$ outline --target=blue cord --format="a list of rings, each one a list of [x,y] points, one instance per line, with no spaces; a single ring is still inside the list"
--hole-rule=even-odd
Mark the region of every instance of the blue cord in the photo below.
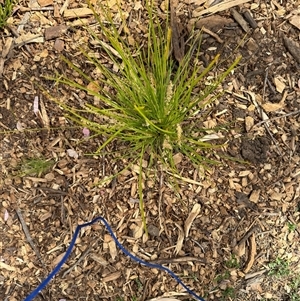
[[[43,280],[41,284],[29,295],[23,301],[30,301],[34,299],[37,295],[50,281],[58,272],[65,262],[70,255],[80,231],[83,228],[91,225],[100,220],[103,222],[107,230],[114,240],[117,245],[122,251],[126,255],[130,257],[133,260],[139,263],[148,267],[162,270],[166,272],[170,275],[182,286],[183,286],[186,291],[196,299],[200,301],[206,301],[200,297],[185,285],[176,274],[169,269],[161,265],[147,262],[133,255],[123,247],[116,237],[107,221],[103,217],[98,217],[89,222],[85,223],[77,226],[75,232],[68,248],[65,254],[61,260],[53,270],[48,276],[47,278]]]

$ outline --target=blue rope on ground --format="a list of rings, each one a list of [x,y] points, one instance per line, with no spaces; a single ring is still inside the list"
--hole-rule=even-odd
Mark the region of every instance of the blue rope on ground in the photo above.
[[[31,294],[24,299],[24,301],[30,301],[34,299],[37,295],[50,281],[58,272],[65,262],[70,255],[80,231],[83,228],[91,225],[98,221],[102,221],[104,224],[107,230],[114,240],[117,245],[122,251],[126,255],[135,261],[150,268],[160,269],[166,272],[170,275],[182,286],[183,286],[186,291],[196,299],[202,301],[206,301],[199,296],[186,286],[180,279],[177,275],[169,269],[161,265],[147,262],[133,255],[123,247],[116,237],[107,221],[103,217],[98,217],[89,222],[85,223],[77,226],[75,232],[68,248],[65,254],[61,260],[53,270],[48,276]]]

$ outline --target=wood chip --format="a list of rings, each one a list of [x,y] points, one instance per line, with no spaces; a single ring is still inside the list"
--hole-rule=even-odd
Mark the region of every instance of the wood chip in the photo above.
[[[256,252],[256,246],[255,235],[254,233],[250,236],[249,243],[249,250],[248,259],[245,267],[243,272],[246,273],[248,273],[252,267],[254,263]]]
[[[284,43],[284,44],[287,49],[298,63],[300,64],[300,48],[299,44],[293,41],[285,36],[283,37]]]
[[[42,99],[40,99],[40,109],[41,119],[43,123],[43,126],[49,129],[50,127],[50,119],[47,113],[45,105]]]
[[[183,245],[184,237],[184,232],[181,226],[176,223],[175,224],[177,227],[179,231],[178,232],[177,244],[176,245],[175,252],[173,252],[177,255],[181,250]]]
[[[262,108],[267,112],[274,112],[279,110],[283,108],[285,106],[281,103],[274,103],[268,102],[264,104],[262,104]]]
[[[243,15],[246,21],[250,24],[251,28],[255,29],[256,27],[257,29],[258,25],[254,19],[253,18],[249,10],[246,10]]]
[[[253,117],[249,116],[246,116],[245,121],[245,127],[247,132],[249,132],[252,128],[254,125],[254,121]]]
[[[53,5],[53,0],[38,0],[39,5],[42,7],[49,6],[49,5]]]
[[[16,271],[16,268],[5,263],[1,261],[0,262],[0,269],[4,269],[10,271]]]
[[[68,9],[64,11],[64,17],[68,19],[75,18],[80,18],[85,17],[91,15],[93,15],[93,11],[91,9],[87,8],[76,8],[74,9]]]
[[[292,25],[296,27],[300,30],[300,15],[296,15],[292,17],[291,17],[289,21]]]
[[[180,26],[175,11],[175,5],[176,5],[174,0],[170,0],[170,18],[171,32],[172,36],[171,38],[173,51],[175,59],[180,63],[184,57],[185,53],[184,51],[185,47],[185,45],[183,37],[181,33]]]
[[[62,35],[66,33],[68,29],[68,26],[61,24],[62,25],[52,26],[45,29],[45,39],[46,41],[49,40],[60,37]]]
[[[16,47],[20,47],[26,44],[31,43],[43,43],[44,41],[44,37],[40,34],[25,33],[16,38],[15,41]]]
[[[214,14],[214,13],[223,11],[235,6],[237,6],[244,3],[251,1],[249,0],[228,0],[230,1],[223,2],[213,6],[206,9],[202,10],[202,7],[200,10],[196,9],[193,13],[193,17],[197,17],[202,16],[208,14]]]
[[[278,76],[274,78],[274,82],[276,89],[279,93],[282,93],[283,92],[285,88],[285,84],[283,78],[279,76]]]
[[[8,37],[5,42],[4,47],[3,47],[1,56],[2,58],[6,58],[8,54],[13,47],[13,41],[14,41],[12,37]]]
[[[200,213],[201,205],[198,203],[196,203],[193,207],[193,208],[185,222],[184,227],[184,231],[185,237],[188,237],[190,228],[194,220],[198,215]]]
[[[97,255],[93,253],[91,255],[90,253],[90,258],[94,260],[99,264],[103,266],[105,266],[109,265],[109,262],[105,260],[102,256]]]
[[[229,18],[226,18],[222,16],[216,15],[212,15],[212,16],[201,18],[200,20],[194,19],[190,20],[188,26],[188,30],[190,31],[192,30],[194,26],[199,29],[200,29],[205,26],[205,28],[209,29],[210,30],[217,31],[227,25],[228,25],[233,22],[233,19]]]
[[[253,190],[251,193],[251,194],[249,198],[250,201],[256,204],[256,202],[257,204],[260,196],[260,192],[262,191],[258,190]]]
[[[114,272],[102,278],[102,282],[106,283],[107,282],[111,281],[116,280],[121,276],[121,272],[119,271],[115,272]]]
[[[117,250],[116,246],[115,241],[114,242],[113,240],[109,242],[108,245],[110,253],[112,260],[116,260],[115,259],[117,256]]]
[[[236,21],[242,28],[246,33],[248,33],[250,29],[247,23],[241,14],[238,13],[235,9],[231,9],[230,11],[233,17]]]

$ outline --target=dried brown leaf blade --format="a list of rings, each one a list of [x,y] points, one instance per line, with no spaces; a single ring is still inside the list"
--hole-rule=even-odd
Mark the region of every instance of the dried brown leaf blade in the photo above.
[[[175,250],[174,254],[175,252],[176,256],[181,250],[183,245],[184,237],[184,232],[181,226],[176,223],[175,224],[177,227],[179,231],[178,234],[177,242]]]
[[[184,231],[185,237],[188,237],[190,228],[193,222],[200,212],[201,206],[199,203],[196,203],[193,207],[193,208],[185,222],[184,227]]]
[[[195,10],[194,14],[193,12],[193,17],[199,17],[208,14],[212,14],[226,10],[232,7],[237,6],[241,4],[249,2],[251,0],[230,0],[225,2],[225,1],[213,6],[203,10]]]

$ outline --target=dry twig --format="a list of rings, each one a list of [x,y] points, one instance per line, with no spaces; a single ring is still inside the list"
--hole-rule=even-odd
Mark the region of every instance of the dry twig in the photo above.
[[[202,31],[210,35],[216,39],[219,43],[224,43],[224,41],[215,33],[204,27],[202,27]]]
[[[29,232],[29,230],[22,215],[21,211],[18,207],[16,210],[16,212],[17,214],[22,226],[24,234],[25,234],[27,241],[31,247],[42,264],[45,269],[46,267],[45,263],[43,260],[38,250],[33,242],[32,238]]]
[[[205,263],[207,262],[203,259],[197,257],[187,256],[186,256],[184,257],[171,258],[157,259],[152,261],[148,261],[151,263],[160,264],[180,263],[184,263],[190,261]]]

